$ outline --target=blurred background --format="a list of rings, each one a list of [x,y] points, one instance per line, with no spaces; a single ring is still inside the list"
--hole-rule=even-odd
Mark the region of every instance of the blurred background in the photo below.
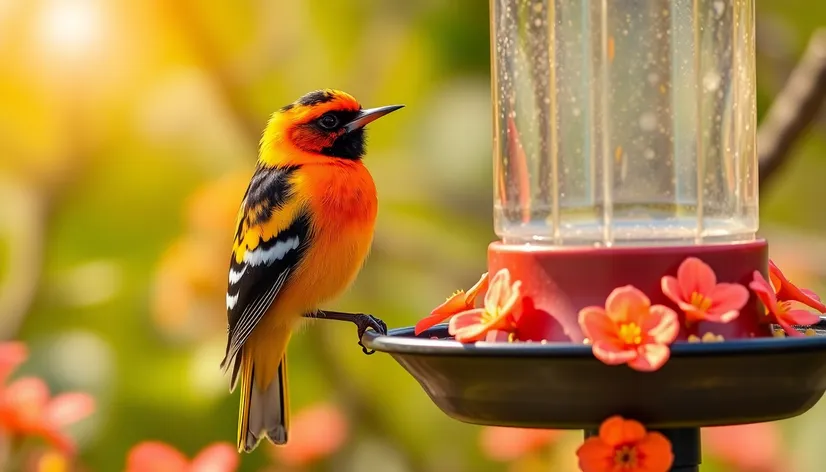
[[[94,397],[95,411],[66,429],[79,445],[75,459],[46,454],[48,443],[5,441],[0,453],[28,451],[10,470],[66,470],[104,472],[125,470],[127,453],[144,440],[161,441],[191,458],[210,444],[235,441],[238,394],[230,395],[218,365],[224,353],[226,268],[236,210],[255,163],[258,140],[270,113],[314,88],[329,87],[350,91],[365,107],[402,103],[408,108],[371,126],[367,162],[381,194],[377,233],[370,260],[352,290],[335,304],[336,309],[374,313],[393,327],[411,325],[456,289],[469,287],[485,269],[485,247],[493,239],[488,4],[477,0],[387,2],[378,0],[323,1],[0,0],[0,339],[25,341],[29,356],[12,377],[37,376],[53,393],[83,391]],[[580,434],[487,429],[450,420],[432,404],[417,383],[387,355],[363,356],[351,325],[317,323],[293,338],[289,352],[295,447],[277,453],[266,444],[242,460],[237,470],[399,471],[573,471]],[[798,285],[826,294],[826,222],[822,207],[826,197],[826,114],[795,147],[790,162],[761,194],[761,234],[771,240],[772,257]],[[826,401],[807,415],[787,421],[708,434],[704,471],[826,471],[826,457],[820,451]],[[826,3],[803,0],[759,0],[758,7],[759,110],[762,116],[784,83],[815,28],[826,25]]]

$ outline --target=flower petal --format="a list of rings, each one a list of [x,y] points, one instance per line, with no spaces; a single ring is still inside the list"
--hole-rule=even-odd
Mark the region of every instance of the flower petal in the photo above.
[[[676,338],[679,333],[679,320],[676,312],[663,305],[655,305],[649,308],[649,316],[645,318],[642,324],[642,330],[652,340],[657,343],[666,344],[672,343]]]
[[[503,315],[512,313],[520,300],[521,300],[521,281],[515,281],[511,286],[509,296],[504,302],[501,306],[497,307],[499,313]]]
[[[416,336],[451,317],[454,315],[450,314],[446,315],[441,313],[436,313],[438,314],[428,316],[419,320],[416,324],[414,328],[414,333]]]
[[[618,340],[615,341],[607,340],[592,341],[592,351],[595,357],[602,362],[608,365],[619,365],[631,361],[637,357],[637,351],[633,349],[628,349]]]
[[[709,296],[712,300],[712,304],[709,310],[710,313],[719,315],[726,312],[734,311],[739,312],[745,305],[748,301],[750,295],[747,288],[739,284],[725,283],[720,283],[713,288]]]
[[[650,300],[645,294],[631,284],[618,288],[611,292],[606,301],[606,313],[613,321],[619,323],[627,321],[639,322],[639,318],[643,313],[647,313],[650,306]]]
[[[790,324],[807,326],[818,323],[820,321],[820,317],[818,314],[810,312],[806,310],[799,310],[795,309],[787,311],[784,317]]]
[[[187,472],[233,472],[238,468],[239,462],[239,456],[233,447],[227,443],[215,443],[202,450],[194,459]]]
[[[756,270],[753,274],[753,281],[749,283],[749,286],[755,293],[768,310],[772,312],[776,310],[777,300],[774,290],[769,283],[760,272]]]
[[[494,312],[496,308],[503,306],[510,297],[511,293],[510,272],[506,269],[501,269],[496,273],[491,281],[490,281],[488,290],[485,297],[484,304],[485,309],[491,312]]]
[[[664,295],[676,304],[680,305],[689,301],[684,299],[683,300],[682,292],[677,278],[670,276],[664,276],[661,280],[661,289]]]
[[[608,316],[606,312],[602,307],[592,306],[581,309],[578,316],[578,322],[585,336],[590,339],[594,340],[611,339],[616,338],[617,328],[616,324]]]
[[[464,299],[465,303],[468,308],[473,308],[475,301],[477,297],[480,292],[487,292],[489,285],[489,281],[488,272],[484,272],[478,282],[472,286],[467,292]]]
[[[174,448],[164,443],[153,441],[148,441],[139,444],[132,448],[127,457],[126,472],[188,472],[188,460],[183,454]]]
[[[485,309],[474,309],[459,314],[450,319],[449,332],[458,342],[473,342],[482,340],[491,328],[487,321],[484,317],[485,313]]]
[[[302,469],[317,461],[334,453],[344,445],[349,435],[349,424],[347,418],[337,405],[330,403],[320,403],[299,411],[292,422],[291,429],[291,438],[289,444],[279,447],[274,447],[270,449],[280,462],[295,469]]]
[[[774,321],[785,331],[788,336],[793,337],[801,337],[805,336],[804,333],[799,332],[791,325],[786,317],[775,317]]]
[[[646,430],[642,424],[634,420],[627,420],[620,416],[616,415],[605,420],[601,425],[599,431],[599,438],[605,443],[613,447],[625,444],[636,443],[642,440],[646,434]]]
[[[644,468],[640,468],[646,472],[668,472],[671,468],[674,460],[674,456],[671,443],[665,436],[658,432],[649,432],[637,445],[640,455],[644,457]]]
[[[789,281],[789,280],[782,272],[777,265],[770,260],[769,267],[770,276],[776,284],[775,288],[778,300],[785,301],[797,301],[817,310],[821,313],[826,313],[826,306],[819,299],[819,297],[813,297],[810,295],[811,291],[804,291]]]
[[[607,472],[613,470],[614,462],[614,447],[605,443],[598,437],[589,437],[577,450],[578,463],[579,469],[583,472]]]
[[[679,283],[683,300],[689,300],[694,292],[707,296],[717,283],[716,275],[709,265],[695,257],[689,257],[679,266],[677,276]]]
[[[72,424],[90,415],[95,410],[95,402],[93,397],[84,393],[66,393],[54,397],[48,404],[44,413],[44,420],[53,426],[59,428]]]
[[[637,357],[628,363],[629,367],[639,371],[648,372],[657,370],[663,366],[668,360],[670,356],[670,350],[669,346],[662,344],[646,344],[639,347]]]

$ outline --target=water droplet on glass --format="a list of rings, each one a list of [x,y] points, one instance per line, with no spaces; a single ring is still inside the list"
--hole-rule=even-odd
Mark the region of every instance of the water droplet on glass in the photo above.
[[[703,85],[707,91],[711,92],[716,91],[719,87],[721,83],[721,78],[719,74],[715,71],[710,71],[704,75],[703,80]]]
[[[576,117],[580,116],[581,112],[579,108],[574,108],[572,111],[573,115]]]
[[[642,130],[647,131],[652,131],[656,129],[657,123],[657,119],[656,115],[652,112],[647,112],[642,114],[639,120],[639,125]]]
[[[653,149],[649,148],[647,148],[644,152],[643,154],[646,159],[651,160],[655,157],[655,153]]]
[[[657,84],[659,82],[660,78],[658,74],[654,72],[650,73],[649,73],[647,78],[649,83],[653,85]]]
[[[724,12],[725,8],[725,3],[721,0],[717,0],[713,2],[713,8],[716,15],[718,19],[721,18]]]

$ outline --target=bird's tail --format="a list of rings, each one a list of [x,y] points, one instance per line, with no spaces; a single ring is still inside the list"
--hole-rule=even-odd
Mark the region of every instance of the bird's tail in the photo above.
[[[251,452],[264,437],[277,446],[287,444],[289,424],[289,405],[287,379],[286,352],[282,357],[276,374],[271,381],[262,388],[262,382],[255,380],[255,368],[252,353],[242,347],[240,365],[240,374],[241,394],[237,442],[238,452]]]

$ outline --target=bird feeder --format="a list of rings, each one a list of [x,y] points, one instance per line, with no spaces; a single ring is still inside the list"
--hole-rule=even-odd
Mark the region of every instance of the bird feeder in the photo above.
[[[756,274],[769,281],[768,243],[758,237],[758,182],[756,152],[755,0],[490,0],[493,117],[494,187],[493,225],[499,240],[490,245],[487,258],[490,275],[507,270],[532,310],[550,318],[541,342],[457,342],[443,324],[415,336],[411,328],[392,329],[385,337],[368,332],[364,342],[373,349],[389,353],[414,376],[437,405],[451,417],[476,424],[594,431],[604,419],[617,414],[635,419],[671,438],[674,454],[673,471],[698,471],[700,462],[699,427],[777,420],[801,414],[813,406],[826,391],[826,342],[821,336],[775,338],[773,320],[752,287]],[[630,286],[647,296],[651,304],[665,306],[679,315],[679,330],[670,345],[670,360],[656,371],[646,372],[598,361],[581,319],[585,307],[602,306],[617,288]],[[666,293],[664,278],[685,278],[679,267],[691,258],[712,270],[717,283],[742,286],[736,317],[722,321],[687,311]],[[685,303],[710,310],[712,305],[685,293]],[[689,342],[712,338],[723,342]]]

